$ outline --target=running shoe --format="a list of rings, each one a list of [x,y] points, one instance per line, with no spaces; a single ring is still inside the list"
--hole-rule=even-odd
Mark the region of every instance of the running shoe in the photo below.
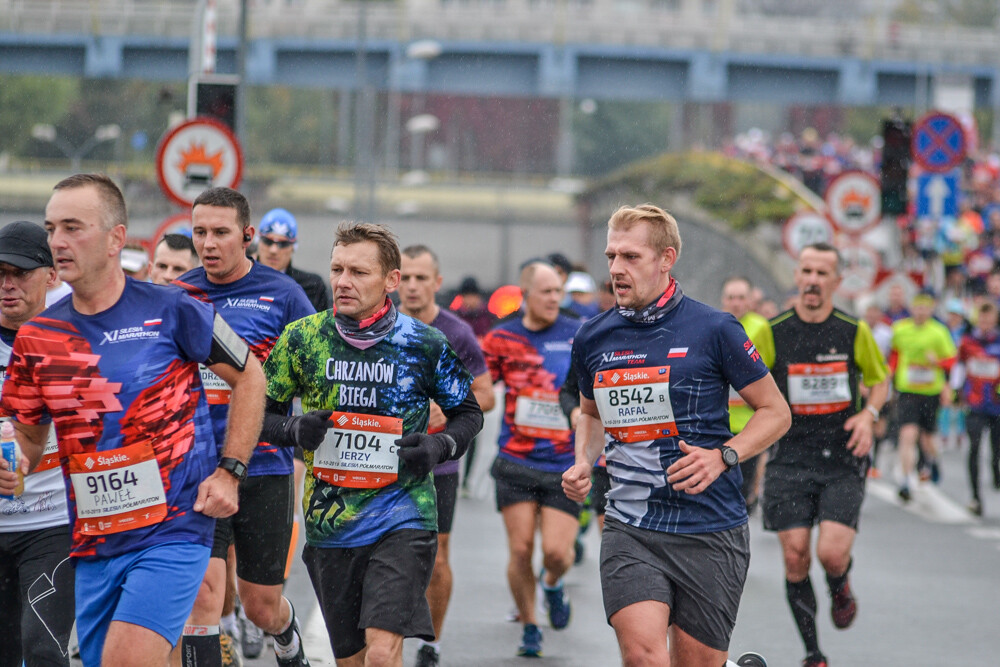
[[[233,638],[225,632],[221,632],[219,636],[221,655],[221,663],[223,667],[242,667],[242,661]]]
[[[760,654],[753,652],[743,653],[738,659],[736,663],[738,667],[767,667],[766,660]]]
[[[535,658],[542,657],[542,633],[538,626],[533,624],[527,624],[524,626],[521,644],[518,650],[518,656]]]
[[[418,652],[415,667],[439,667],[440,661],[440,655],[431,645],[424,645]]]
[[[250,659],[254,659],[259,657],[263,650],[264,640],[264,632],[249,620],[241,606],[238,613],[238,623],[240,638],[241,650],[244,657]]]
[[[970,513],[980,518],[983,514],[983,509],[981,501],[978,499],[972,499],[969,503],[967,507]]]
[[[826,657],[820,653],[813,653],[806,657],[802,662],[802,667],[828,667],[828,663]]]
[[[904,486],[899,489],[898,493],[899,499],[905,503],[910,501],[912,497],[910,490],[907,486]]]
[[[831,614],[834,625],[839,629],[846,629],[851,625],[857,613],[857,605],[856,600],[851,590],[849,582],[845,581],[843,587],[838,591],[831,593],[832,601]]]
[[[552,628],[558,630],[564,629],[569,623],[571,615],[571,605],[568,597],[565,593],[561,580],[555,589],[544,588],[545,598],[545,604],[548,614],[549,621]]]
[[[277,644],[275,641],[275,652],[277,664],[281,667],[310,667],[310,663],[305,655],[304,648],[304,643],[299,625],[298,618],[294,616],[294,609],[292,609],[294,633],[298,640],[299,646],[297,654],[290,658],[281,658],[277,653]]]

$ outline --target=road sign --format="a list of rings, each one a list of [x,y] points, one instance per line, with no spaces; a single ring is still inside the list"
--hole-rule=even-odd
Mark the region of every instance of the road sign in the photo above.
[[[958,197],[959,181],[958,174],[954,171],[947,173],[926,173],[919,176],[917,184],[917,202],[916,209],[917,217],[922,218],[927,217],[938,219],[945,217],[955,217],[958,213]]]
[[[877,179],[867,173],[859,171],[846,171],[836,177],[828,186],[825,196],[830,218],[839,230],[849,234],[861,234],[878,224],[881,216],[881,187]]]
[[[966,156],[968,145],[964,129],[960,120],[949,114],[932,112],[922,117],[914,126],[912,152],[914,160],[924,169],[933,172],[946,172],[960,165]]]
[[[881,263],[878,252],[867,244],[857,240],[848,240],[839,247],[844,265],[842,273],[842,282],[837,292],[852,299],[872,289],[879,274]]]
[[[152,249],[156,246],[164,235],[170,233],[180,233],[190,237],[191,235],[192,223],[190,213],[185,212],[172,215],[163,220],[157,228],[152,237]]]
[[[158,145],[156,162],[158,179],[162,190],[171,200],[185,207],[190,206],[200,193],[209,187],[222,186],[236,189],[239,185],[242,174],[243,158],[240,146],[234,134],[225,126],[217,121],[206,118],[195,118],[168,130]]]
[[[783,243],[786,250],[793,259],[797,259],[802,249],[808,245],[821,242],[832,243],[834,238],[834,226],[825,215],[814,211],[802,211],[791,216],[785,223],[783,227]]]

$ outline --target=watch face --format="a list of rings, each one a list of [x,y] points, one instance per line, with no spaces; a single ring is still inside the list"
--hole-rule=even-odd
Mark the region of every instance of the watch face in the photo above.
[[[727,466],[731,468],[739,463],[739,456],[737,452],[733,449],[728,447],[722,450],[723,461]]]

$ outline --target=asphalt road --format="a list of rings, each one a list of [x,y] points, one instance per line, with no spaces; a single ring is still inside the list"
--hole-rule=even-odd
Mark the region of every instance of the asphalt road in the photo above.
[[[1000,646],[997,628],[1000,582],[1000,492],[986,491],[986,517],[976,520],[965,511],[964,451],[944,451],[942,485],[922,485],[906,508],[896,500],[894,486],[886,479],[870,481],[856,547],[852,583],[859,601],[859,615],[852,629],[836,631],[830,620],[825,581],[819,566],[814,563],[812,577],[819,602],[819,631],[821,646],[834,666],[941,667],[997,664]],[[504,619],[512,605],[505,578],[506,542],[500,516],[495,512],[488,472],[492,447],[483,444],[473,472],[473,496],[460,498],[452,538],[452,563],[455,575],[454,593],[442,641],[442,665],[493,667],[523,665],[526,659],[515,657],[521,627]],[[751,566],[731,647],[734,656],[750,650],[764,654],[770,667],[797,667],[804,654],[785,601],[780,549],[776,535],[762,531],[759,516],[751,518],[752,552]],[[543,626],[545,665],[599,667],[620,664],[614,633],[604,620],[597,569],[599,537],[593,529],[586,535],[586,559],[566,576],[574,611],[570,627],[558,632]],[[308,653],[314,665],[334,664],[304,566],[298,562],[286,591],[303,615]],[[407,640],[404,664],[413,665],[416,644]],[[894,455],[888,450],[881,453],[882,468],[889,471]],[[269,654],[247,665],[274,665]]]

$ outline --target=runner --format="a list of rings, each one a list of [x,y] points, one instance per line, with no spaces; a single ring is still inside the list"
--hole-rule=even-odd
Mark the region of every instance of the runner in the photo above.
[[[439,307],[435,301],[435,296],[443,282],[437,257],[427,246],[415,245],[403,249],[401,257],[400,312],[431,326],[441,331],[473,377],[471,389],[482,411],[492,410],[495,402],[491,378],[479,344],[471,327],[457,316]],[[458,491],[459,461],[449,460],[435,467],[433,473],[438,513],[438,544],[436,558],[427,593],[436,639],[429,643],[422,640],[417,657],[417,667],[436,667],[440,662],[440,641],[444,620],[452,590],[452,573],[449,562],[449,543]],[[442,432],[447,422],[438,404],[431,402],[428,433]]]
[[[118,187],[104,175],[79,174],[58,182],[46,208],[46,226],[58,273],[74,292],[19,329],[3,390],[2,407],[17,418],[18,438],[26,463],[37,466],[42,458],[51,419],[57,430],[60,461],[66,478],[73,538],[77,627],[84,666],[165,664],[170,648],[179,638],[207,565],[215,518],[236,512],[238,481],[253,448],[262,418],[263,376],[247,348],[210,306],[191,299],[181,290],[126,279],[119,261],[127,224],[124,200]],[[219,460],[197,363],[205,363],[232,388],[232,422]],[[0,494],[12,491],[12,473],[1,473]]]
[[[262,439],[249,463],[248,477],[240,488],[240,510],[229,519],[218,522],[205,582],[194,607],[182,641],[185,664],[207,665],[218,659],[219,625],[224,605],[227,554],[230,543],[235,544],[237,585],[242,607],[250,621],[275,638],[274,651],[279,665],[308,665],[291,604],[282,596],[285,568],[293,532],[292,518],[294,501],[292,451],[280,449]],[[244,195],[227,188],[210,188],[197,197],[192,206],[193,241],[202,265],[175,281],[195,297],[215,305],[222,318],[248,342],[256,358],[262,363],[286,325],[314,312],[301,288],[291,278],[247,258],[244,252],[253,236],[249,205]],[[203,372],[217,441],[229,426],[229,391],[211,373]]]
[[[581,412],[576,441],[576,463],[563,474],[563,488],[572,500],[580,502],[590,489],[593,464],[604,450],[611,482],[601,554],[601,576],[606,616],[616,632],[624,665],[724,665],[749,562],[749,535],[745,502],[740,494],[738,462],[762,451],[788,428],[789,410],[752,343],[736,319],[684,296],[670,273],[682,246],[676,220],[660,208],[650,205],[618,208],[609,221],[607,255],[618,306],[583,324],[573,345],[573,364],[580,378]],[[741,433],[733,437],[728,429],[727,398],[731,384],[756,412]]]
[[[68,643],[74,619],[73,570],[69,562],[70,532],[66,498],[54,429],[50,429],[42,463],[24,479],[22,493],[9,498],[0,498],[0,610],[0,632],[5,639],[0,644],[0,665],[69,665]],[[17,329],[44,310],[47,290],[55,284],[56,276],[45,230],[34,223],[19,220],[0,228],[0,373],[7,368]]]
[[[958,361],[951,371],[950,388],[961,390],[962,404],[970,409],[966,421],[970,446],[968,454],[968,469],[971,498],[968,508],[973,515],[982,516],[983,508],[980,490],[980,474],[979,463],[981,442],[984,431],[988,429],[990,435],[992,484],[994,489],[1000,489],[1000,397],[997,392],[1000,385],[1000,331],[998,327],[998,310],[995,304],[987,302],[978,307],[977,327],[961,340],[958,351]]]
[[[482,425],[482,413],[471,390],[473,379],[439,331],[397,311],[387,295],[396,290],[400,279],[400,252],[389,229],[375,224],[344,224],[339,227],[331,259],[331,277],[336,313],[330,309],[288,325],[265,364],[268,381],[268,413],[264,434],[271,443],[304,448],[307,473],[305,499],[307,545],[302,553],[324,616],[337,666],[401,665],[404,636],[433,641],[435,636],[426,594],[437,550],[437,504],[431,471],[438,463],[459,458]],[[426,434],[432,399],[448,420],[443,432]],[[306,415],[286,418],[288,405],[300,396]]]
[[[541,578],[551,626],[558,630],[569,625],[571,606],[563,587],[562,576],[573,564],[573,547],[578,528],[579,502],[570,501],[561,491],[560,476],[573,462],[572,433],[558,403],[558,393],[568,372],[572,342],[581,321],[559,314],[563,293],[561,277],[551,265],[535,261],[522,269],[520,283],[524,299],[519,317],[506,320],[483,339],[483,350],[494,382],[505,382],[505,410],[499,437],[500,450],[490,472],[496,481],[497,508],[502,513],[509,544],[508,581],[524,629],[518,655],[537,658],[542,652],[542,635],[537,626],[535,607],[536,580],[532,565],[536,526],[541,534],[544,574]]]
[[[191,238],[182,234],[165,234],[160,240],[156,246],[150,271],[150,282],[161,285],[167,285],[183,274],[199,265],[199,260]]]
[[[784,557],[787,600],[807,653],[802,667],[826,667],[828,661],[819,648],[815,617],[818,605],[810,578],[812,527],[818,524],[816,555],[824,570],[832,600],[831,613],[834,625],[842,630],[852,625],[858,607],[848,580],[873,438],[873,427],[888,396],[888,370],[868,325],[833,307],[833,296],[841,281],[841,259],[836,247],[821,242],[801,250],[795,276],[799,297],[794,307],[771,320],[775,357],[771,372],[792,408],[792,426],[774,448],[766,469],[763,511],[765,529],[777,531]],[[858,389],[861,382],[870,389],[866,405]]]
[[[749,279],[741,276],[733,276],[725,280],[722,287],[721,303],[722,310],[731,314],[738,319],[767,366],[772,369],[774,360],[774,342],[770,325],[767,319],[750,309],[750,301],[753,287]],[[741,491],[747,505],[748,513],[752,513],[757,504],[760,487],[764,472],[764,458],[759,455],[741,462],[740,466],[743,482]],[[730,429],[734,435],[742,431],[753,412],[734,389],[730,388],[729,401]]]
[[[911,317],[900,319],[893,324],[890,365],[894,372],[894,386],[898,393],[897,405],[899,418],[898,448],[902,477],[898,494],[905,503],[912,498],[911,489],[916,463],[916,452],[918,440],[928,469],[927,478],[936,483],[940,477],[937,459],[937,410],[940,404],[951,405],[951,390],[946,385],[945,372],[951,368],[956,358],[957,351],[948,329],[932,317],[935,307],[935,297],[926,291],[913,298]]]
[[[262,264],[287,275],[300,285],[316,312],[329,309],[332,304],[328,283],[317,274],[298,269],[292,266],[292,257],[298,246],[297,222],[293,215],[283,208],[269,210],[260,220],[258,258]]]

